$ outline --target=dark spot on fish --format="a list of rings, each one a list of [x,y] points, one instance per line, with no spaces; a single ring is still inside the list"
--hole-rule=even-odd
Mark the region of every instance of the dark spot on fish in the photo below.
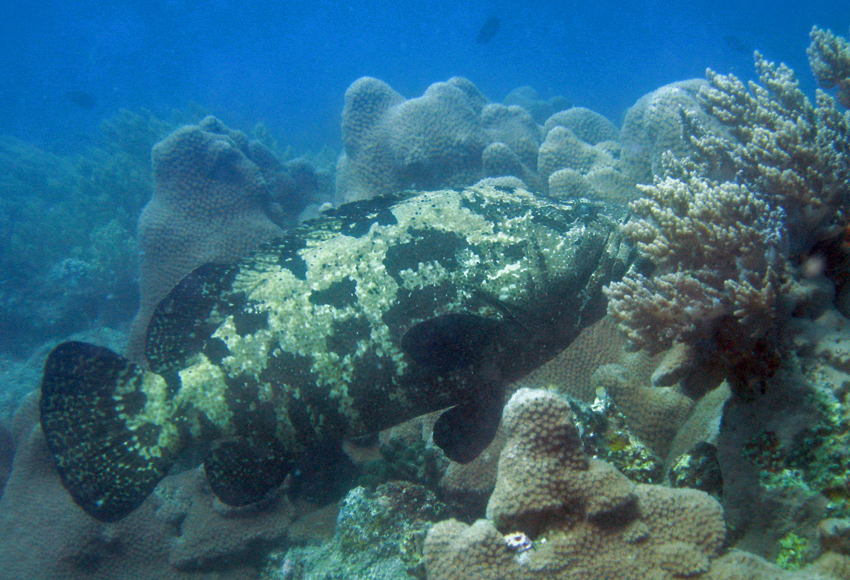
[[[519,217],[525,214],[526,208],[521,209],[515,204],[503,201],[498,198],[486,198],[479,196],[475,196],[471,199],[462,198],[461,203],[461,207],[468,209],[472,212],[483,217],[488,221],[495,223],[501,223],[508,219]]]
[[[97,105],[97,99],[93,94],[82,91],[69,91],[64,94],[64,99],[84,109],[94,109]]]
[[[476,457],[493,441],[500,422],[503,406],[502,388],[485,384],[474,391],[482,395],[473,400],[466,401],[442,413],[434,425],[433,434],[434,443],[444,451],[450,460],[460,463],[468,463]]]
[[[214,311],[223,304],[221,297],[223,289],[231,287],[239,268],[218,264],[206,264],[196,269],[184,278],[159,304],[155,310],[148,327],[145,354],[150,366],[151,370],[165,376],[170,372],[182,369],[186,360],[202,349],[204,337],[209,337],[217,326],[218,322],[211,320]]]
[[[395,302],[382,316],[382,321],[391,328],[403,327],[406,320],[421,320],[432,316],[436,306],[445,302],[447,294],[451,289],[448,283],[438,285],[428,286],[418,289],[410,290],[403,288],[399,288]]]
[[[396,217],[389,208],[384,208],[376,213],[371,214],[364,219],[359,220],[349,224],[346,229],[342,230],[342,233],[354,237],[360,237],[366,234],[371,228],[374,223],[382,226],[395,225],[398,223]]]
[[[359,364],[354,367],[352,379],[348,389],[354,406],[367,429],[372,429],[386,421],[387,417],[377,409],[389,409],[395,406],[390,400],[390,392],[385,389],[378,389],[374,386],[390,384],[395,373],[395,366],[387,357],[378,357],[374,350],[370,350],[362,358]]]
[[[500,26],[500,19],[491,15],[484,23],[479,30],[476,40],[476,44],[483,45],[489,43],[494,38],[498,31]]]
[[[370,338],[371,326],[364,318],[358,317],[342,321],[336,323],[333,328],[333,332],[326,337],[326,342],[328,350],[338,354],[341,358],[348,354],[352,354],[356,352],[357,348],[357,341]]]
[[[223,358],[230,355],[229,349],[222,339],[215,337],[208,339],[204,346],[203,351],[204,355],[215,365],[220,365]]]
[[[316,433],[305,403],[309,405],[312,403],[301,400],[290,399],[285,406],[289,420],[293,427],[297,435],[298,439],[304,440],[308,440],[312,439],[311,434]]]
[[[540,211],[533,214],[532,219],[533,222],[540,225],[545,226],[557,232],[564,234],[568,232],[572,227],[565,218],[561,211],[548,208],[544,211]],[[549,215],[551,211],[553,215]]]
[[[357,300],[356,291],[356,282],[347,276],[344,280],[333,282],[327,289],[314,291],[310,295],[309,300],[312,304],[319,305],[329,305],[339,309],[356,304]]]
[[[412,229],[408,231],[413,238],[411,241],[393,246],[388,249],[383,263],[388,274],[394,278],[399,284],[403,282],[399,272],[407,269],[416,270],[419,264],[434,261],[439,263],[448,270],[453,270],[457,268],[457,252],[467,245],[465,240],[455,233],[435,230],[422,230]]]
[[[226,504],[238,506],[257,502],[265,498],[269,491],[280,485],[293,465],[286,451],[274,437],[233,437],[217,442],[205,460],[204,469],[211,488],[218,498]]]
[[[354,480],[359,474],[358,468],[344,452],[340,441],[331,440],[321,442],[315,445],[296,461],[292,474],[291,482],[288,491],[290,496],[299,498],[315,504],[322,505],[341,499],[354,484]]]
[[[272,385],[297,384],[303,384],[310,381],[312,377],[312,357],[303,356],[275,349],[268,357],[266,361],[266,368],[261,371],[258,377],[258,381],[268,383]]]
[[[446,373],[466,367],[478,362],[487,344],[493,339],[499,321],[465,313],[454,313],[440,316],[417,324],[407,331],[402,338],[401,343],[402,350],[411,358],[424,367],[440,373]]]
[[[228,388],[225,395],[225,400],[232,413],[231,422],[236,432],[248,434],[255,432],[274,432],[277,424],[277,419],[274,407],[270,402],[261,402],[258,397],[261,391],[259,382],[256,376],[247,373],[243,373],[228,381]]]
[[[277,253],[277,264],[282,267],[287,269],[298,279],[305,281],[308,267],[306,263],[298,253],[302,249],[306,248],[306,240],[290,236],[283,238],[274,241],[273,251]]]
[[[502,253],[504,257],[510,260],[517,261],[521,260],[524,257],[527,250],[527,242],[524,241],[522,242],[505,247]]]
[[[258,311],[253,308],[247,308],[243,307],[234,311],[233,315],[233,320],[236,331],[240,336],[246,336],[255,334],[259,330],[268,327],[268,313],[265,311]]]

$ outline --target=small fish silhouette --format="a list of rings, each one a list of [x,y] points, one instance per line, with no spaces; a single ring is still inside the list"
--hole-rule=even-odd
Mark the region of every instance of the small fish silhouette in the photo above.
[[[490,16],[484,23],[480,29],[476,38],[476,44],[483,45],[489,43],[494,38],[498,31],[500,26],[500,19],[494,16]]]

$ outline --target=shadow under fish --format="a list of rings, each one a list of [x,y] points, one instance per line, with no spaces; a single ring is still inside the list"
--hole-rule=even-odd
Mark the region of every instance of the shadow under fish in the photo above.
[[[188,446],[212,442],[203,465],[213,492],[228,505],[244,505],[260,501],[285,481],[304,453],[322,443],[381,431],[423,414],[444,410],[434,426],[434,441],[452,461],[470,462],[492,441],[501,417],[504,387],[554,357],[606,311],[601,287],[623,275],[633,255],[618,233],[623,208],[584,201],[556,202],[519,189],[476,187],[460,190],[399,194],[343,205],[263,246],[233,265],[208,264],[193,271],[159,303],[148,328],[146,350],[150,371],[100,346],[76,342],[59,344],[46,359],[40,404],[41,424],[63,484],[75,501],[96,520],[118,521],[140,505]]]
[[[476,43],[480,45],[487,44],[494,38],[498,31],[500,26],[500,19],[491,15],[484,23],[479,30],[476,39]]]

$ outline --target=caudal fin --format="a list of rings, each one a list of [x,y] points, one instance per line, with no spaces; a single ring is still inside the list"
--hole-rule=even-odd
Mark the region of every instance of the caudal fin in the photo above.
[[[48,356],[45,366],[40,404],[41,424],[48,446],[54,457],[63,484],[75,501],[91,516],[105,522],[118,521],[139,506],[171,467],[180,448],[178,428],[172,419],[174,413],[164,380],[105,348],[78,342],[67,342],[59,345]]]

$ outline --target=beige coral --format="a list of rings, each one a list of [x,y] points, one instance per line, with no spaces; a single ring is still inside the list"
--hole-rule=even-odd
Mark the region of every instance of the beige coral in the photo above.
[[[814,26],[810,34],[812,42],[807,52],[811,69],[821,87],[828,89],[837,88],[837,100],[845,107],[850,108],[850,43],[844,38],[834,35],[830,30],[824,30]]]
[[[709,335],[722,316],[734,316],[746,337],[760,337],[772,323],[780,275],[782,271],[784,234],[780,214],[745,186],[733,183],[717,183],[688,173],[684,179],[667,178],[649,186],[639,186],[646,197],[633,201],[630,207],[637,217],[624,227],[625,234],[635,242],[639,250],[651,258],[657,269],[652,278],[635,272],[608,287],[609,313],[618,320],[634,344],[656,352],[668,348],[675,342],[691,342]]]
[[[486,579],[609,579],[638,578],[667,579],[698,576],[708,571],[726,533],[719,504],[702,492],[633,484],[606,463],[585,458],[566,400],[545,391],[522,389],[513,395],[505,410],[504,421],[509,437],[499,462],[498,482],[488,505],[487,520],[480,520],[470,526],[453,520],[437,523],[429,532],[423,551],[429,580],[453,579],[463,577]],[[534,541],[532,550],[518,551],[502,534],[524,533]]]
[[[697,139],[698,146],[705,148],[704,154],[732,159],[738,182],[754,191],[758,191],[772,207],[784,210],[792,253],[804,251],[815,242],[835,233],[846,221],[843,190],[850,171],[847,166],[847,138],[850,133],[850,121],[837,110],[835,101],[824,93],[818,92],[817,106],[813,106],[801,89],[793,71],[783,64],[777,65],[766,60],[756,51],[755,62],[761,84],[751,83],[747,86],[733,75],[721,75],[707,70],[709,84],[701,89],[700,98],[706,110],[728,128],[733,140]]]
[[[139,217],[138,238],[140,254],[140,308],[132,326],[128,349],[131,358],[142,361],[145,334],[150,317],[159,301],[186,275],[198,266],[210,262],[229,262],[235,260],[260,243],[281,234],[282,230],[273,220],[272,200],[262,167],[253,161],[262,152],[261,164],[266,166],[271,153],[256,142],[253,146],[245,134],[228,128],[214,117],[207,117],[197,125],[183,126],[153,147],[152,160],[155,184],[153,195]]]
[[[521,179],[531,188],[537,185],[535,168],[540,129],[522,107],[488,103],[470,80],[459,77],[431,85],[420,98],[405,99],[384,82],[373,78],[365,77],[355,81],[346,91],[342,120],[342,132],[344,149],[337,166],[337,202],[364,199],[405,189],[435,189],[470,185],[485,177],[497,177],[510,174]]]

